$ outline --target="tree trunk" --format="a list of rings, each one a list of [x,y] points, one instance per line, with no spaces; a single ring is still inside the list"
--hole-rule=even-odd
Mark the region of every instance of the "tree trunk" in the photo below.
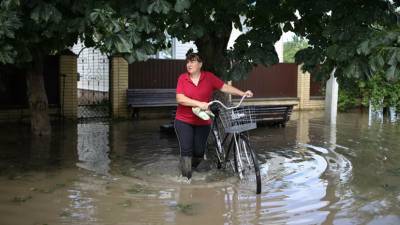
[[[211,33],[207,33],[201,38],[196,40],[195,43],[197,47],[199,52],[203,59],[203,69],[207,71],[213,72],[214,74],[222,79],[226,80],[227,76],[227,72],[230,68],[230,64],[228,59],[226,56],[226,51],[231,32],[227,32]],[[215,92],[212,99],[217,99],[227,104],[229,99],[227,94],[220,92]],[[230,22],[228,27],[231,27],[231,22]]]
[[[195,40],[195,43],[198,49],[200,54],[203,58],[203,69],[212,72],[217,76],[223,79],[226,79],[226,74],[230,67],[229,61],[226,55],[227,46],[230,36],[231,30],[226,32],[222,32],[215,33],[217,32],[209,33],[205,34],[202,38]],[[231,27],[231,23],[229,26]]]
[[[51,129],[49,117],[48,112],[48,101],[46,93],[44,84],[43,71],[43,58],[39,57],[35,57],[31,67],[28,69],[26,78],[27,86],[27,91],[28,101],[30,109],[31,115],[31,130],[33,134],[40,136],[46,135],[46,136],[51,134]]]

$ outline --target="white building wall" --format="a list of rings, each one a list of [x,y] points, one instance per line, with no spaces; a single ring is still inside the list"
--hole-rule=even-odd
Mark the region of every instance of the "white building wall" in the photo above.
[[[173,58],[176,59],[186,59],[186,55],[187,51],[191,48],[193,48],[194,51],[197,52],[197,48],[193,41],[189,42],[183,43],[175,38],[173,40]]]
[[[283,62],[283,58],[284,44],[282,37],[278,42],[276,42],[274,46],[275,46],[275,49],[277,53],[279,60],[280,64],[281,63]]]

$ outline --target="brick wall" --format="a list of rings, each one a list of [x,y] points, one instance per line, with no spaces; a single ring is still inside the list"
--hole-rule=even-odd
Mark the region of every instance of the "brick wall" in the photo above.
[[[73,55],[64,55],[60,57],[60,97],[61,113],[65,118],[72,119],[77,119],[77,56]]]
[[[111,86],[110,91],[111,91],[110,95],[112,106],[112,118],[128,118],[129,114],[127,104],[127,96],[126,91],[128,88],[128,64],[126,60],[121,57],[113,57],[112,61],[111,78]]]
[[[297,95],[299,99],[298,109],[302,110],[313,109],[323,109],[324,107],[324,99],[310,99],[310,84],[311,86],[310,79],[310,74],[307,72],[303,72],[301,68],[301,66],[298,66],[297,88]]]

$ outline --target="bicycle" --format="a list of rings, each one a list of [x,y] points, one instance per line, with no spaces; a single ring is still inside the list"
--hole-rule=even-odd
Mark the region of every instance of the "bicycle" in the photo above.
[[[257,128],[256,122],[253,117],[253,107],[249,106],[244,106],[240,107],[245,97],[244,95],[237,106],[228,107],[221,102],[217,100],[209,102],[209,106],[217,104],[222,107],[212,108],[214,115],[211,131],[214,143],[218,169],[231,167],[234,173],[237,173],[241,180],[255,178],[256,186],[256,194],[261,194],[261,178],[259,165],[257,156],[249,142],[248,131]],[[233,151],[233,161],[230,156]]]

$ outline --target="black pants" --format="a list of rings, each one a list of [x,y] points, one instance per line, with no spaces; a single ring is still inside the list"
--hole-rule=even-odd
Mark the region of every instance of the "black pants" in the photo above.
[[[180,149],[180,155],[183,156],[203,158],[207,142],[207,140],[211,127],[210,125],[199,126],[193,125],[177,120],[175,120],[175,131],[177,135],[178,140]]]

